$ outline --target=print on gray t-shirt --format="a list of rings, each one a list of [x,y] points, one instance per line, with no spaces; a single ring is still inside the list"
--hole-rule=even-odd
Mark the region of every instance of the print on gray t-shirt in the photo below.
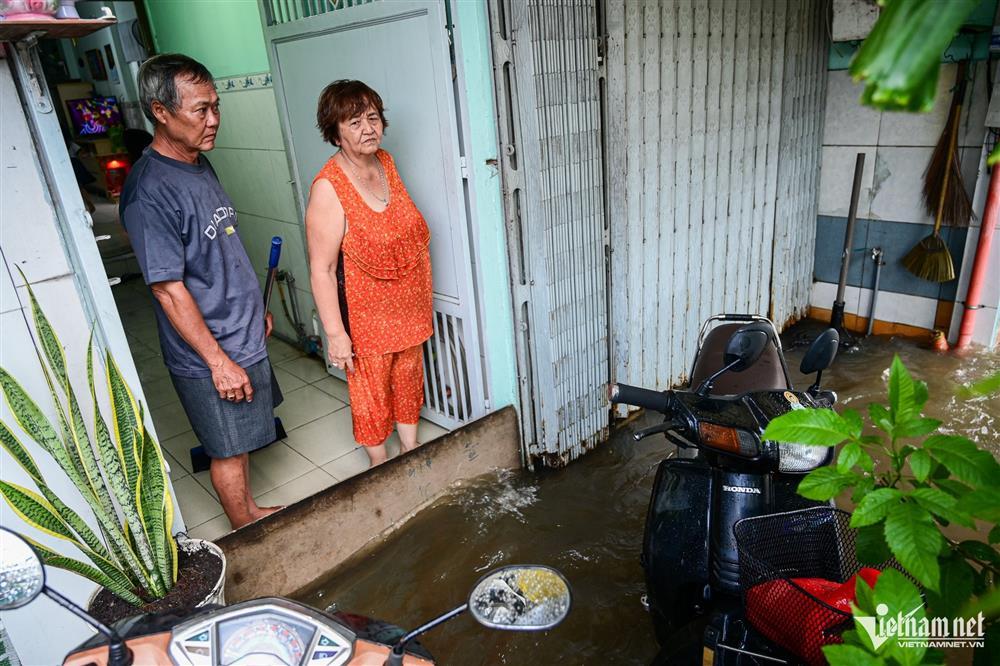
[[[197,304],[210,331],[227,355],[239,365],[245,367],[266,357],[263,300],[257,277],[239,237],[236,212],[207,159],[200,155],[198,165],[171,160],[148,147],[130,173],[124,187],[120,203],[120,212],[146,283],[182,280]],[[154,297],[154,303],[161,345],[166,365],[172,374],[188,377],[204,377],[212,374],[204,361],[178,334]]]

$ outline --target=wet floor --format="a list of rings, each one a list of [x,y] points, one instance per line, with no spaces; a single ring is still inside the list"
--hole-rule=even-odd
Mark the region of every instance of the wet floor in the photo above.
[[[545,563],[561,569],[572,584],[574,606],[564,624],[545,634],[516,634],[486,630],[464,615],[427,634],[423,642],[442,664],[474,665],[479,664],[542,665],[554,664],[649,664],[657,650],[648,619],[638,602],[644,590],[639,558],[644,519],[656,465],[672,450],[659,436],[633,443],[629,432],[654,422],[647,416],[618,430],[611,441],[563,470],[541,473],[515,472],[485,477],[456,490],[414,518],[373,553],[350,562],[318,583],[316,590],[300,600],[322,608],[336,601],[340,609],[374,616],[411,628],[461,603],[479,576],[495,566],[514,563]],[[884,395],[884,376],[894,354],[899,354],[915,376],[929,383],[931,399],[927,414],[943,420],[948,430],[966,435],[1000,453],[1000,396],[964,401],[953,397],[958,386],[1000,371],[1000,354],[941,355],[899,339],[875,338],[842,355],[824,377],[824,385],[839,392],[841,404],[859,408]],[[804,389],[810,383],[795,371],[804,349],[790,349],[788,359],[797,388]]]

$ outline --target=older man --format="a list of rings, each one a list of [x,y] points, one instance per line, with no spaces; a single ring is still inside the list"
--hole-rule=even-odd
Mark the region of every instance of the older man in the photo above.
[[[163,356],[175,388],[196,435],[211,459],[211,480],[234,530],[278,509],[257,507],[249,489],[248,453],[276,439],[273,409],[282,399],[273,378],[265,342],[272,326],[254,270],[239,237],[235,208],[202,152],[213,149],[220,124],[219,100],[211,73],[200,63],[180,54],[162,54],[145,61],[138,74],[142,111],[155,124],[154,139],[130,172],[121,197],[120,212],[147,284],[151,286]]]

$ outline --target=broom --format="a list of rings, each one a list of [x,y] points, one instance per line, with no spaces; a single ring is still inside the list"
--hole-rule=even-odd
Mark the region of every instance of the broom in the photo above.
[[[923,196],[926,209],[929,214],[935,214],[941,195],[941,190],[947,180],[947,193],[942,224],[953,226],[967,226],[973,217],[972,204],[964,184],[957,150],[950,150],[951,158],[948,157],[950,146],[957,145],[957,129],[953,134],[952,127],[955,117],[960,118],[966,90],[967,81],[966,76],[967,62],[963,61],[958,64],[956,79],[956,89],[953,95],[948,120],[935,147],[924,176]]]
[[[952,200],[966,196],[955,154],[957,136],[965,85],[964,72],[964,62],[959,65],[959,84],[953,99],[947,125],[932,156],[925,181],[924,194],[926,204],[937,189],[935,225],[932,234],[921,240],[902,260],[903,266],[919,278],[935,282],[945,282],[955,279],[954,265],[948,248],[939,233],[944,217],[949,190],[952,194]],[[955,213],[962,205],[953,201],[948,212]],[[966,225],[972,208],[969,204],[969,212],[965,218]],[[941,160],[939,154],[944,154],[945,159]]]

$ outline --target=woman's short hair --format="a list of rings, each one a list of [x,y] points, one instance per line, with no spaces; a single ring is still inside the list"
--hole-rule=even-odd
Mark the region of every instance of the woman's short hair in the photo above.
[[[157,100],[171,113],[175,112],[181,101],[176,85],[178,77],[196,83],[213,82],[213,76],[203,64],[183,54],[169,53],[154,56],[145,61],[141,66],[138,73],[138,83],[141,108],[145,116],[153,123],[157,122],[152,111],[152,103]]]
[[[326,141],[335,146],[340,146],[339,123],[344,122],[363,113],[370,107],[374,107],[380,117],[384,129],[388,127],[382,99],[378,93],[361,81],[344,79],[335,81],[325,87],[319,98],[317,113],[317,125]]]

